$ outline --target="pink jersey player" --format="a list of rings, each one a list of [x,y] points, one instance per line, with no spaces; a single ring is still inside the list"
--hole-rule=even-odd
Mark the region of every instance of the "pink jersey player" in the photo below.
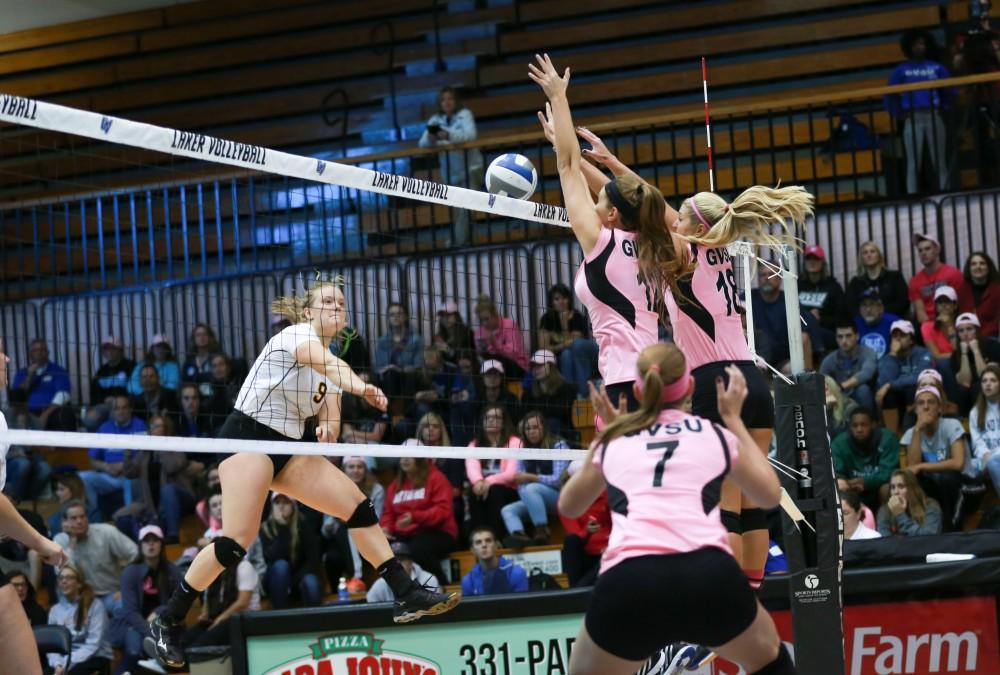
[[[705,248],[693,244],[689,246],[690,257],[696,268],[691,276],[677,281],[684,298],[677,299],[670,289],[666,289],[666,302],[672,325],[674,340],[684,353],[692,369],[708,363],[719,362],[752,361],[752,357],[747,346],[741,319],[743,309],[729,252],[725,247]]]
[[[576,293],[588,310],[595,338],[599,347],[598,367],[606,386],[634,380],[637,357],[640,351],[658,340],[658,315],[653,309],[653,298],[650,290],[639,279],[637,232],[601,226],[595,245],[585,257],[576,275],[574,288]]]
[[[738,442],[730,431],[705,419],[688,414],[679,409],[668,408],[663,410],[653,425],[634,434],[619,437],[594,452],[592,462],[602,470],[607,486],[613,526],[608,547],[602,559],[601,574],[626,559],[640,556],[688,552],[711,546],[732,553],[725,530],[719,519],[719,497],[722,480],[738,455]]]

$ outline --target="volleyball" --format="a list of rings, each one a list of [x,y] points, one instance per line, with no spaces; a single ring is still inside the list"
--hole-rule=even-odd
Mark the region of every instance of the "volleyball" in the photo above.
[[[486,173],[486,187],[490,193],[524,200],[529,198],[534,192],[537,185],[537,172],[530,160],[522,155],[514,153],[506,153],[495,158],[490,164]]]

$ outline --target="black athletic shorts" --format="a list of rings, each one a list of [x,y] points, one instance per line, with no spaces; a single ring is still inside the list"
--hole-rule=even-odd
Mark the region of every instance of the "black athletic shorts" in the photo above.
[[[721,425],[722,421],[718,411],[715,379],[720,376],[728,384],[728,377],[725,372],[725,368],[730,365],[737,365],[747,380],[748,393],[741,412],[741,418],[748,429],[774,429],[774,405],[770,390],[766,380],[754,363],[750,361],[728,361],[707,363],[694,369],[692,373],[695,383],[692,399],[692,413],[710,420]]]
[[[223,438],[243,440],[296,441],[300,440],[288,437],[258,422],[249,416],[237,410],[233,410],[226,419],[219,433],[219,438]],[[277,454],[267,454],[274,466],[274,475],[277,476],[284,467],[291,459],[293,455]]]
[[[633,388],[635,381],[626,381],[605,386],[606,393],[613,406],[617,408],[620,395],[625,394],[627,398],[627,411],[632,412],[639,408],[639,403],[635,396]]]
[[[8,584],[9,580],[3,572],[4,571],[0,570],[0,588],[1,588]]]
[[[667,644],[682,641],[716,648],[737,637],[750,626],[756,617],[757,601],[747,579],[731,554],[712,546],[686,553],[643,556],[622,561],[600,576],[590,596],[585,618],[586,632],[600,648],[622,659],[642,661]]]

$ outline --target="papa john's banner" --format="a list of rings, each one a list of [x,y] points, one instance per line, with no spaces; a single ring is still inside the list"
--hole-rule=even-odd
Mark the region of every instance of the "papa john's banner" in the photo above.
[[[569,673],[569,658],[583,615],[566,615],[342,631],[328,633],[247,637],[248,667],[250,675],[550,675]],[[1000,674],[1000,654],[995,597],[991,596],[847,606],[844,613],[845,659],[848,675]],[[702,675],[746,675],[742,669],[720,659],[696,672]],[[771,612],[783,640],[791,646],[791,619],[788,611]],[[647,607],[636,612],[656,611]]]

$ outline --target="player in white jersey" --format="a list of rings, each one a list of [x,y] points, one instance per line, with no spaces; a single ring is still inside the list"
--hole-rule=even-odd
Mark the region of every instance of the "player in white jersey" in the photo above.
[[[0,571],[0,644],[4,647],[0,659],[0,674],[12,673],[33,675],[41,673],[41,666],[31,627],[16,591],[8,582],[6,576]],[[45,563],[58,567],[67,561],[67,555],[59,545],[42,536],[24,520],[15,507],[4,495],[0,494],[0,534],[14,539],[37,551]],[[4,416],[0,412],[0,491],[5,484],[5,459],[9,445],[6,441],[7,426]],[[0,343],[0,390],[7,387],[7,358]]]
[[[412,581],[393,554],[379,523],[372,503],[347,476],[322,456],[237,453],[219,464],[223,504],[224,533],[199,553],[162,613],[151,625],[152,638],[147,649],[169,668],[185,665],[181,639],[184,619],[193,601],[226,568],[237,566],[258,534],[263,507],[271,488],[317,510],[345,521],[362,556],[373,564],[395,594],[394,621],[402,624],[428,614],[439,614],[456,606],[460,593],[433,593]],[[255,362],[238,395],[234,409],[219,432],[222,438],[283,441],[302,439],[306,417],[317,417],[316,439],[320,442],[335,443],[340,433],[341,393],[345,391],[363,397],[378,410],[387,410],[388,401],[381,390],[365,381],[329,351],[330,342],[346,324],[346,300],[338,282],[319,282],[301,297],[279,298],[272,306],[273,313],[286,315],[293,324],[270,339]]]

